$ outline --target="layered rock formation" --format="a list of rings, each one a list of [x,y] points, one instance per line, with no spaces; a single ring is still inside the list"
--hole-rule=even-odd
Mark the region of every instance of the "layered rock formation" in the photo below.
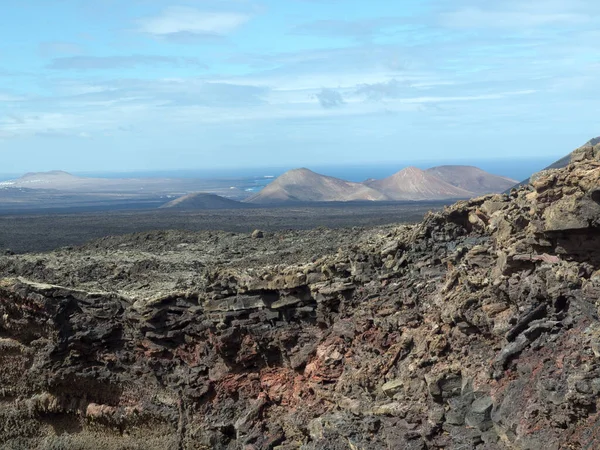
[[[529,449],[600,448],[600,318],[600,146],[590,144],[575,152],[568,167],[547,172],[528,188],[458,203],[414,226],[342,232],[327,230],[270,235],[258,240],[243,235],[157,233],[106,239],[84,247],[42,255],[0,257],[0,445],[5,448],[276,449]]]

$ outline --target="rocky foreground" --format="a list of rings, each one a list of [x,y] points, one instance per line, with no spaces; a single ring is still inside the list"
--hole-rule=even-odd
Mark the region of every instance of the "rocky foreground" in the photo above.
[[[0,447],[12,449],[432,449],[600,449],[600,318],[600,144],[576,150],[568,167],[544,172],[528,187],[512,193],[478,198],[430,215],[419,225],[338,232],[330,230],[246,235],[219,233],[152,233],[100,240],[84,247],[40,255],[3,256],[0,261]]]

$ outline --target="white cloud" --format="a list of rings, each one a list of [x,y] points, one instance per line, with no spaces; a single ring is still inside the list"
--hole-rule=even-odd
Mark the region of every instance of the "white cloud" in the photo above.
[[[420,104],[433,103],[462,102],[488,100],[499,100],[511,96],[528,95],[538,92],[534,90],[524,90],[522,91],[517,91],[503,92],[491,94],[472,95],[464,96],[450,96],[428,97],[420,97],[400,99],[398,103],[416,103]]]
[[[223,124],[290,119],[325,119],[329,118],[378,116],[387,112],[421,112],[426,105],[467,103],[474,101],[497,101],[507,97],[531,94],[535,91],[501,91],[494,93],[463,95],[405,96],[387,99],[383,102],[365,102],[364,97],[356,93],[358,86],[354,86],[343,93],[329,89],[315,89],[308,92],[293,90],[270,91],[263,102],[260,98],[268,93],[264,88],[224,84],[220,85],[189,79],[176,82],[144,83],[139,80],[125,80],[109,85],[83,87],[84,94],[57,99],[50,107],[57,112],[50,112],[47,104],[30,105],[41,110],[24,115],[0,116],[0,138],[23,136],[89,137],[111,133],[120,133],[125,126],[143,129],[160,123],[164,126],[196,126],[200,124]],[[345,108],[333,108],[342,104]]]
[[[441,19],[442,25],[454,28],[510,28],[537,27],[558,24],[578,24],[587,22],[589,19],[583,14],[567,12],[545,12],[544,10],[534,11],[530,9],[504,10],[486,10],[479,8],[466,8],[442,14]]]
[[[214,35],[225,35],[235,30],[249,20],[250,16],[242,13],[226,12],[208,12],[186,7],[169,7],[158,16],[145,18],[138,21],[138,31],[159,36],[165,36],[181,34]]]

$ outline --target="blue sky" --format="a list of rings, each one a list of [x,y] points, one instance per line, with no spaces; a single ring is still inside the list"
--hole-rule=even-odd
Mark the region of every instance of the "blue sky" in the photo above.
[[[275,166],[320,166],[328,164],[408,164],[412,161],[465,161],[485,158],[554,159],[600,133],[600,2],[589,0],[506,0],[495,2],[471,0],[178,0],[5,0],[0,26],[0,148],[3,173],[58,169],[77,171],[114,171]]]

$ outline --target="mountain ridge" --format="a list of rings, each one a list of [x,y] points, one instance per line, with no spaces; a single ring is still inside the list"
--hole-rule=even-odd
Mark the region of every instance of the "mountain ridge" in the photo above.
[[[373,187],[383,193],[389,198],[395,200],[440,200],[456,198],[469,198],[473,196],[472,192],[453,186],[440,178],[414,166],[409,166],[387,178],[370,182],[369,186]]]
[[[430,168],[426,170],[429,173],[433,174],[444,181],[459,188],[464,189],[478,195],[483,195],[493,193],[502,192],[509,188],[519,181],[510,178],[489,173],[475,166],[463,165],[443,165]]]
[[[469,198],[486,193],[501,192],[515,184],[516,180],[490,174],[473,166],[460,166],[440,166],[425,170],[409,166],[384,179],[368,179],[360,183],[352,182],[316,173],[306,168],[293,169],[283,174],[256,194],[244,201],[250,203],[280,203],[304,201],[339,201],[344,202],[361,200],[378,201],[396,201],[407,200],[418,201]],[[465,184],[472,189],[461,188],[461,175],[470,174]],[[455,184],[450,183],[453,179]]]

